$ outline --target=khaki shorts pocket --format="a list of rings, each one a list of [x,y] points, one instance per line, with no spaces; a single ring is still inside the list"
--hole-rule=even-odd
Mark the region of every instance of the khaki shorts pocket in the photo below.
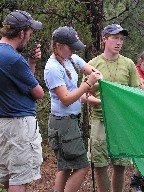
[[[31,145],[34,150],[40,148],[41,148],[41,144],[42,140],[41,136],[39,134],[39,137],[34,140],[30,142]]]
[[[40,133],[34,141],[33,139],[30,143],[30,144],[32,148],[33,164],[35,166],[40,166],[43,160],[42,155],[42,148],[41,144],[42,140]]]

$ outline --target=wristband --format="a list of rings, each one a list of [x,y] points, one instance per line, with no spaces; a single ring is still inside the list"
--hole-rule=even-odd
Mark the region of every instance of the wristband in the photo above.
[[[92,87],[92,85],[91,85],[86,81],[84,82],[88,83],[86,84],[90,86],[88,87]]]

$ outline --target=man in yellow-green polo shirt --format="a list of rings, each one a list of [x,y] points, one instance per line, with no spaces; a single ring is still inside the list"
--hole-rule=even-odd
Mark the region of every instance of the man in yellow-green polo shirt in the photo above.
[[[91,95],[87,98],[86,94],[82,96],[81,100],[84,102],[88,99],[91,104],[93,105],[92,122],[91,126],[90,147],[92,161],[94,162],[96,180],[97,188],[98,192],[106,192],[110,191],[115,192],[122,192],[124,179],[124,174],[125,166],[130,166],[130,159],[111,159],[108,155],[105,131],[102,114],[102,109],[100,103],[100,94],[99,90],[93,88],[93,95]],[[136,69],[135,65],[132,60],[119,54],[123,44],[124,36],[128,36],[128,31],[120,26],[121,25],[113,24],[105,27],[102,32],[102,37],[104,48],[104,52],[100,55],[91,60],[89,63],[91,65],[100,71],[103,75],[103,79],[109,81],[119,83],[123,85],[134,87],[139,87],[141,83],[138,73]],[[110,163],[113,165],[111,183],[107,171]],[[117,124],[116,127],[117,129]]]

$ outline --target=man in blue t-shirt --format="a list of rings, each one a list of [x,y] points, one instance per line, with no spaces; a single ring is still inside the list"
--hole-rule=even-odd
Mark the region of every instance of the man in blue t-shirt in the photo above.
[[[21,50],[26,45],[30,38],[32,32],[41,28],[42,27],[42,23],[34,20],[29,13],[19,10],[10,13],[5,19],[3,23],[3,28],[1,29],[2,37],[0,41],[0,113],[0,182],[3,186],[5,188],[10,192],[26,192],[26,185],[32,181],[40,178],[40,166],[42,162],[41,135],[40,135],[36,119],[35,120],[36,112],[36,105],[35,101],[42,98],[44,94],[43,90],[34,76],[35,68],[37,62],[41,57],[40,44],[30,51],[30,56],[28,61],[17,51]]]

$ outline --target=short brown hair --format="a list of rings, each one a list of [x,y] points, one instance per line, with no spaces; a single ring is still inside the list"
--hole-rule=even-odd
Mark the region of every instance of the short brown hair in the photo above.
[[[107,40],[109,36],[110,38],[111,34],[107,34],[102,37],[105,37]],[[102,42],[102,47],[104,50],[105,46],[105,45],[103,41]]]
[[[19,32],[23,30],[24,32],[29,31],[27,30],[31,27],[29,27],[22,29],[18,28],[20,29],[7,29],[3,27],[1,30],[1,32],[2,36],[7,38],[10,39],[16,38],[18,36]]]

